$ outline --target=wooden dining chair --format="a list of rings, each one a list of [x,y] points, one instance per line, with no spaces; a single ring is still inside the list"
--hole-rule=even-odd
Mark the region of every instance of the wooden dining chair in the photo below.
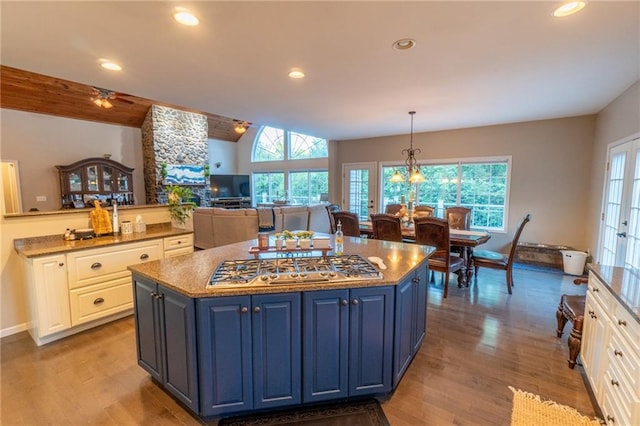
[[[470,230],[471,218],[471,209],[466,207],[454,206],[445,209],[445,217],[448,221],[451,229],[466,230]]]
[[[395,215],[401,212],[402,206],[401,204],[387,204],[385,207],[385,213],[388,214]]]
[[[462,287],[463,275],[464,259],[458,256],[452,256],[450,250],[450,228],[447,220],[433,217],[419,217],[414,219],[416,242],[418,244],[434,246],[436,250],[429,259],[429,269],[432,271],[443,272],[444,285],[443,298],[446,298],[448,294],[449,274],[456,273],[458,277],[458,285]]]
[[[414,217],[434,217],[435,215],[435,208],[431,206],[425,205],[416,205],[414,208]]]
[[[331,203],[326,206],[327,209],[329,214],[330,220],[331,233],[335,233],[336,229],[336,223],[334,219],[334,213],[338,211],[340,211],[340,206],[337,204]]]
[[[359,220],[358,216],[354,213],[347,211],[338,211],[333,213],[335,223],[337,224],[339,220],[340,221],[342,229],[344,236],[360,237],[360,229]]]
[[[472,262],[475,272],[475,280],[477,283],[478,267],[485,267],[495,269],[506,270],[506,277],[508,293],[512,295],[513,279],[512,274],[513,262],[518,242],[525,225],[530,221],[530,214],[527,214],[518,227],[513,238],[508,256],[497,252],[486,250],[474,250],[472,257]]]
[[[400,220],[400,218],[391,214],[381,213],[377,214],[371,214],[373,233],[373,238],[381,240],[402,242],[402,230]]]

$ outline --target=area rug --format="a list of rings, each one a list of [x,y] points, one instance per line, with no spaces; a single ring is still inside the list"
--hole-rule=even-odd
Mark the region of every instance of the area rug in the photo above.
[[[511,426],[600,426],[601,422],[596,418],[591,418],[580,413],[573,408],[559,404],[553,401],[547,400],[543,400],[537,395],[527,392],[521,390],[517,390],[510,386],[509,388],[514,393],[511,420]]]
[[[250,426],[293,425],[316,426],[391,426],[377,400],[368,399],[368,400],[338,404],[314,406],[306,408],[299,408],[283,411],[273,412],[249,416],[235,417],[220,420],[218,426]]]

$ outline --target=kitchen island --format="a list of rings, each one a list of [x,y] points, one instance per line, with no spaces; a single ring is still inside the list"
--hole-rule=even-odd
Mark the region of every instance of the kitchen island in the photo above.
[[[345,254],[366,257],[377,256],[384,261],[386,269],[379,269],[379,276],[369,279],[294,280],[281,285],[266,281],[266,273],[252,281],[233,284],[210,285],[210,279],[222,261],[255,258],[249,251],[258,244],[253,240],[132,266],[138,364],[148,372],[158,384],[195,414],[203,418],[217,417],[284,407],[364,397],[385,397],[395,389],[426,336],[427,272],[432,247],[358,238],[345,238]]]

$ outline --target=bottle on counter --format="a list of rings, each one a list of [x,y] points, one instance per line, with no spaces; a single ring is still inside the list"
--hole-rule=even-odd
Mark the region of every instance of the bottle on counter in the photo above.
[[[118,210],[118,206],[117,201],[113,200],[112,224],[113,233],[118,235],[119,231],[119,223]]]
[[[344,250],[343,243],[344,237],[342,229],[341,221],[339,220],[338,219],[337,225],[337,229],[335,233],[335,247],[334,251],[337,256],[341,256],[343,253],[343,248]]]

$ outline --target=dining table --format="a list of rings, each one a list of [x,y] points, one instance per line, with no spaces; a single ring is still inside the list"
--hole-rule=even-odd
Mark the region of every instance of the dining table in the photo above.
[[[487,242],[492,236],[488,233],[483,231],[465,230],[450,228],[450,246],[460,248],[460,252],[461,256],[464,260],[462,285],[468,287],[473,275],[473,250],[474,248]],[[403,241],[411,243],[415,241],[415,228],[411,222],[401,222],[401,228]],[[359,221],[361,235],[369,238],[373,238],[373,226],[371,221]]]

